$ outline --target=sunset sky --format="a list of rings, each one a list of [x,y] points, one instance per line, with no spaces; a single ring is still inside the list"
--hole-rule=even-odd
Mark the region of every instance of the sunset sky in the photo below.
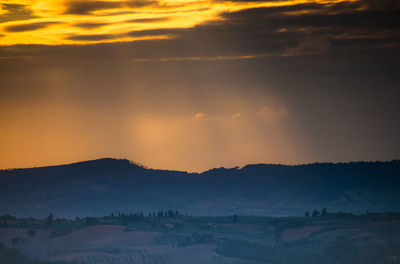
[[[295,0],[291,1],[269,0],[208,0],[202,1],[158,0],[0,0],[0,169],[60,164],[105,157],[127,158],[154,168],[199,171],[221,166],[230,167],[253,163],[278,163],[291,164],[322,162],[391,160],[400,158],[400,0],[350,0],[344,1]]]

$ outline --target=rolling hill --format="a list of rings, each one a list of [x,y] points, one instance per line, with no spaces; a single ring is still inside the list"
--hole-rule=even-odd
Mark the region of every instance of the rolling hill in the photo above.
[[[57,166],[6,170],[0,171],[0,214],[11,214],[20,217],[45,217],[52,211],[56,217],[99,216],[121,211],[128,212],[141,210],[145,212],[163,209],[173,209],[193,215],[220,215],[233,214],[281,216],[286,215],[304,215],[305,211],[326,208],[330,211],[340,211],[358,213],[369,211],[377,212],[400,211],[400,161],[382,162],[320,163],[292,166],[263,164],[249,165],[239,168],[219,168],[199,173],[148,169],[124,159],[102,159]]]

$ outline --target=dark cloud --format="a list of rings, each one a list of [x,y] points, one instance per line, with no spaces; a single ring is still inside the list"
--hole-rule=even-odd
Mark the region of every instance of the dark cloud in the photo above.
[[[147,6],[151,6],[157,4],[157,1],[147,0],[131,0],[127,1],[71,1],[67,2],[66,9],[63,13],[68,14],[85,15],[95,11],[111,9],[124,8],[139,8]]]
[[[340,4],[329,6],[314,4],[307,4],[303,5],[298,5],[281,7],[265,8],[254,8],[232,13],[226,13],[221,16],[226,19],[229,24],[235,24],[239,26],[245,24],[252,24],[255,26],[260,23],[263,26],[272,28],[287,27],[328,27],[332,28],[341,27],[361,28],[379,27],[383,28],[394,27],[398,27],[400,24],[399,20],[397,19],[400,12],[399,10],[356,10],[361,5],[355,4]],[[299,11],[312,11],[314,12],[302,13]],[[285,14],[288,12],[297,12],[299,13]]]
[[[163,17],[159,18],[151,18],[133,19],[129,20],[119,23],[143,23],[160,22],[167,21],[170,19],[167,17]],[[72,26],[85,29],[92,29],[99,28],[104,26],[111,25],[111,23],[98,23],[85,22],[81,23],[77,23]]]
[[[158,5],[158,1],[150,0],[127,0],[129,1],[124,1],[122,5],[124,7],[135,8],[139,8],[143,7],[150,6]]]
[[[93,29],[101,27],[108,25],[110,24],[108,23],[95,23],[86,22],[82,23],[77,23],[72,26],[85,29]]]
[[[142,59],[198,57],[236,56],[257,55],[282,56],[317,56],[341,53],[352,54],[361,50],[385,50],[393,52],[400,46],[400,31],[399,10],[370,9],[364,10],[360,9],[362,2],[331,5],[313,4],[305,4],[281,7],[257,8],[221,14],[222,20],[211,21],[188,29],[174,28],[133,31],[121,34],[73,35],[67,36],[68,40],[87,41],[97,41],[115,39],[128,36],[133,37],[158,36],[167,35],[172,37],[166,40],[154,40],[138,41],[128,44],[116,44],[124,54],[130,54],[130,59]],[[85,52],[90,52],[90,45]]]
[[[125,34],[128,36],[134,37],[151,36],[171,35],[176,35],[180,33],[184,33],[186,31],[185,29],[175,28],[168,28],[164,29],[155,29],[145,30],[135,31],[131,31]]]
[[[400,1],[398,0],[363,0],[370,8],[383,9],[399,9],[400,7]]]
[[[136,19],[128,20],[125,22],[132,23],[143,23],[160,22],[167,21],[171,18],[165,17],[161,17],[159,18],[146,18]]]
[[[0,23],[11,21],[25,20],[37,17],[35,16],[34,16],[32,12],[28,7],[29,6],[18,4],[0,4],[1,8],[7,11],[6,13],[1,15],[0,18]]]
[[[281,0],[267,0],[269,1],[261,0],[213,0],[213,2],[224,2],[239,3],[237,2],[242,3],[246,3],[263,2],[284,2]]]
[[[92,34],[90,35],[74,35],[66,37],[65,39],[79,41],[98,41],[105,40],[114,39],[119,37],[119,35],[107,34]]]
[[[229,56],[263,54],[285,55],[290,54],[312,54],[328,52],[334,49],[341,50],[359,48],[363,49],[398,46],[400,35],[400,10],[395,8],[391,9],[387,8],[397,6],[397,1],[362,0],[355,2],[343,2],[335,4],[319,4],[315,3],[297,4],[286,6],[255,8],[220,14],[222,20],[209,21],[191,28],[186,29],[178,28],[131,31],[117,35],[109,34],[85,35],[76,35],[66,36],[71,40],[91,41],[108,40],[126,36],[135,37],[168,35],[174,39],[161,41],[185,48],[178,48],[178,52],[192,56],[202,55],[208,52],[208,56]],[[154,1],[71,1],[66,3],[68,12],[79,14],[85,14],[97,10],[130,6],[135,7],[158,4]],[[6,30],[15,31],[33,30],[49,25],[47,22],[10,26]],[[144,23],[168,20],[167,16],[162,18],[147,18],[127,20],[123,22]],[[104,23],[87,23],[76,23],[74,26],[86,29],[90,29],[108,25]],[[154,40],[145,43],[149,46],[158,45],[159,41]],[[321,48],[316,47],[321,43]],[[181,54],[176,55],[181,58]]]
[[[84,15],[89,14],[94,11],[107,9],[111,9],[118,8],[122,6],[121,2],[98,1],[97,1],[73,1],[68,3],[67,7],[64,13],[67,14],[71,14]]]
[[[37,22],[35,23],[30,23],[14,25],[9,26],[5,27],[5,31],[10,32],[17,32],[32,31],[47,27],[51,25],[58,24],[61,22]]]
[[[148,30],[132,31],[127,33],[121,34],[80,34],[67,36],[65,39],[71,40],[82,41],[99,41],[104,40],[115,39],[123,37],[144,37],[148,36],[151,37],[167,35],[172,35],[176,36],[179,32],[183,32],[185,30],[183,29],[169,28],[171,29],[158,29]]]
[[[348,2],[344,1],[336,4],[334,5],[338,5],[357,4],[355,5],[365,4],[370,8],[387,9],[400,8],[400,1],[396,0],[358,0],[360,1],[352,2]],[[266,2],[285,2],[282,0],[232,0],[213,0],[213,2],[217,2],[218,3],[222,2],[239,3],[245,3]]]
[[[328,6],[320,4],[306,4],[280,7],[247,9],[237,12],[220,14],[225,20],[213,22],[196,27],[192,33],[193,36],[214,37],[219,41],[231,46],[236,45],[242,50],[249,52],[269,53],[275,51],[286,52],[297,47],[296,51],[309,49],[316,43],[321,43],[324,48],[318,49],[319,52],[326,51],[332,48],[350,48],[354,46],[368,48],[379,46],[390,45],[398,45],[400,36],[400,10],[374,9],[360,10],[362,3],[344,3]]]
[[[323,53],[327,51],[330,45],[330,41],[329,43],[326,39],[321,39],[315,38],[317,39],[309,39],[301,40],[298,44],[298,45],[294,47],[290,47],[286,48],[283,52],[283,56],[292,56],[305,55],[318,54]]]
[[[353,52],[360,49],[390,49],[400,46],[400,11],[396,9],[379,9],[375,8],[363,9],[365,2],[343,2],[338,4],[328,5],[312,3],[278,7],[253,8],[240,11],[220,14],[223,19],[207,22],[189,29],[175,28],[157,29],[133,31],[119,34],[70,35],[65,39],[80,41],[97,41],[115,39],[122,37],[171,36],[169,40],[152,40],[135,42],[135,49],[143,49],[143,52],[135,52],[133,58],[178,57],[203,57],[255,55],[291,56],[312,55],[334,52]],[[74,26],[88,29],[106,25],[93,23],[81,23]],[[150,19],[137,19],[127,21],[140,23],[157,21],[164,18]]]
[[[176,28],[133,31],[126,33],[128,37],[168,35],[173,37],[173,39],[161,41],[163,45],[158,41],[149,41],[144,44],[150,47],[154,46],[151,58],[160,51],[168,50],[169,54],[159,54],[160,57],[169,57],[175,52],[174,56],[180,57],[185,56],[191,57],[202,56],[229,56],[267,54],[278,56],[288,56],[311,55],[340,51],[364,49],[370,49],[395,47],[400,45],[400,20],[397,19],[400,14],[398,10],[369,9],[365,10],[360,9],[364,3],[359,2],[355,3],[343,3],[331,5],[315,4],[306,4],[278,7],[255,8],[234,12],[221,14],[223,20],[209,21],[193,28],[183,29]],[[163,48],[154,48],[159,45]],[[145,57],[145,53],[139,53]]]

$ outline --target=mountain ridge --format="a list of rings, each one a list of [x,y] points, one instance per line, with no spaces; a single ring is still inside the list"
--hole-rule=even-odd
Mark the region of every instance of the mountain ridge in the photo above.
[[[356,164],[373,164],[396,163],[400,163],[400,159],[387,160],[365,161],[354,161],[332,162],[316,162],[306,163],[292,164],[270,163],[250,163],[242,166],[226,167],[222,166],[209,169],[204,171],[198,172],[194,172],[183,170],[172,169],[152,168],[138,162],[124,158],[118,158],[106,157],[104,158],[92,159],[88,160],[65,163],[52,165],[38,166],[18,168],[10,168],[0,169],[0,172],[9,171],[21,170],[36,169],[46,168],[61,167],[78,166],[83,165],[91,165],[102,162],[115,162],[127,165],[139,167],[144,169],[166,171],[186,172],[190,174],[200,174],[214,170],[223,169],[229,170],[232,169],[241,169],[249,167],[264,166],[291,167],[298,167],[314,165],[333,165]]]
[[[140,210],[147,211],[170,208],[196,215],[247,214],[262,215],[299,215],[311,210],[325,207],[332,211],[342,211],[359,213],[367,211],[400,211],[400,161],[373,162],[322,163],[295,165],[269,164],[250,164],[242,167],[224,168],[216,168],[199,173],[180,171],[152,169],[125,159],[105,158],[62,165],[8,170],[0,170],[0,214],[14,214],[18,216],[33,216],[42,217],[52,212],[58,215],[68,217],[95,215],[104,215],[111,212]]]

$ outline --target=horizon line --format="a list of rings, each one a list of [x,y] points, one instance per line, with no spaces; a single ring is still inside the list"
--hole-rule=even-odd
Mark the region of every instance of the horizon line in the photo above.
[[[56,167],[67,166],[104,160],[125,161],[129,162],[129,164],[134,165],[141,168],[151,170],[156,170],[171,171],[201,174],[212,170],[219,169],[241,169],[248,166],[262,165],[275,166],[283,166],[292,167],[312,165],[323,164],[328,164],[335,165],[340,164],[363,163],[385,163],[400,162],[400,157],[399,159],[385,160],[369,160],[337,161],[318,161],[306,163],[289,164],[279,163],[249,163],[242,166],[226,167],[223,166],[219,167],[215,167],[202,171],[194,171],[174,169],[167,169],[153,168],[146,165],[142,163],[131,160],[127,158],[107,157],[102,158],[97,158],[66,163],[51,164],[47,165],[39,166],[26,167],[10,168],[0,168],[0,172],[5,171],[9,171],[30,169],[34,169]]]

